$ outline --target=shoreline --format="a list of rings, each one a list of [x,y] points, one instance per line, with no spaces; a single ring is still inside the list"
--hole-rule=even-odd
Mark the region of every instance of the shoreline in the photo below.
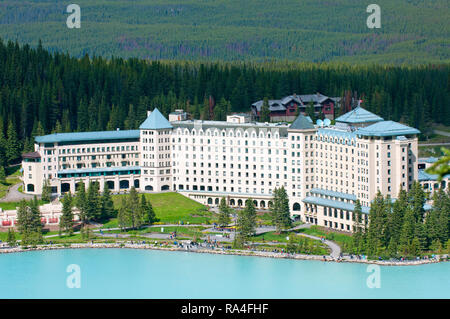
[[[111,243],[79,243],[66,246],[60,244],[38,246],[35,248],[30,248],[24,249],[20,247],[8,248],[0,248],[0,255],[4,254],[34,251],[39,251],[65,249],[83,249],[88,248],[92,249],[113,248],[138,249],[152,250],[173,251],[195,253],[205,253],[223,255],[231,255],[255,257],[289,259],[302,260],[312,260],[326,262],[348,263],[375,264],[383,266],[412,266],[445,262],[449,260],[442,259],[438,254],[435,259],[426,259],[402,261],[361,260],[348,258],[336,259],[328,255],[324,257],[319,255],[292,254],[242,250],[234,250],[208,249],[201,248],[193,249],[188,249],[177,247],[162,247],[149,244]]]

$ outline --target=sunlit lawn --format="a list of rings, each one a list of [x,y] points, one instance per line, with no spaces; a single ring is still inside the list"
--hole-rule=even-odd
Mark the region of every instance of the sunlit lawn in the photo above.
[[[151,202],[157,218],[159,218],[161,223],[178,223],[180,222],[194,224],[206,223],[211,222],[212,214],[206,210],[205,206],[178,193],[169,193],[149,194],[145,194],[147,200]],[[121,199],[124,195],[112,195],[116,210],[120,207]],[[114,219],[104,225],[104,227],[112,228],[113,227],[117,227],[117,221]]]

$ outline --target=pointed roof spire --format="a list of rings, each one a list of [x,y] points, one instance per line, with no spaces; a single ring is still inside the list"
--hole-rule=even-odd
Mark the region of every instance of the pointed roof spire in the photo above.
[[[289,128],[292,129],[313,129],[315,128],[312,122],[308,120],[308,118],[301,114],[296,118],[296,119],[290,126]]]
[[[147,118],[141,125],[139,128],[142,129],[152,129],[150,130],[157,129],[169,129],[174,127],[170,124],[170,123],[160,112],[156,107]]]
[[[356,108],[351,111],[344,114],[336,119],[336,122],[351,123],[351,124],[360,123],[366,123],[383,121],[383,118],[366,110],[359,105]]]

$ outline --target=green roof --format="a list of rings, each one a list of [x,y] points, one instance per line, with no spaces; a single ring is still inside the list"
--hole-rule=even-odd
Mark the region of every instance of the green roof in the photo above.
[[[142,129],[170,129],[174,127],[170,124],[170,123],[160,112],[156,107],[147,118],[141,125],[139,128]]]
[[[301,114],[296,118],[296,120],[290,125],[289,129],[313,129],[315,128],[313,124],[312,125],[312,121],[308,120],[308,118]]]
[[[334,200],[322,198],[320,197],[310,196],[303,199],[303,202],[310,204],[322,206],[324,206],[350,211],[354,211],[355,205],[352,203],[345,202]],[[370,210],[370,208],[366,206],[362,206],[361,205],[362,213],[367,214],[369,214]]]
[[[140,130],[117,130],[115,131],[108,131],[86,132],[64,133],[56,133],[48,135],[35,137],[35,141],[38,143],[56,143],[69,142],[90,141],[111,140],[140,139]]]
[[[328,196],[341,198],[351,200],[356,201],[357,199],[356,195],[345,193],[339,192],[323,189],[318,188],[314,188],[310,190],[312,194],[316,194]]]
[[[363,128],[359,128],[359,129],[355,131],[355,134],[365,136],[398,136],[405,135],[418,134],[421,132],[414,128],[392,121],[382,121]]]
[[[383,121],[384,119],[375,114],[372,113],[366,110],[359,106],[349,112],[344,114],[336,119],[336,122],[348,123],[352,124],[361,123],[366,123]]]

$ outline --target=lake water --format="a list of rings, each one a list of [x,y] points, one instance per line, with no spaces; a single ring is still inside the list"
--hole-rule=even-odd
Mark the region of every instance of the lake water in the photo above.
[[[450,262],[415,266],[383,266],[379,268],[380,288],[368,288],[367,278],[375,273],[367,272],[369,265],[361,264],[339,263],[253,257],[130,249],[66,249],[68,250],[36,251],[0,255],[0,298],[184,298],[361,298],[450,298]],[[67,267],[73,263],[80,267],[80,288],[67,288],[67,278],[72,274],[67,272]]]

